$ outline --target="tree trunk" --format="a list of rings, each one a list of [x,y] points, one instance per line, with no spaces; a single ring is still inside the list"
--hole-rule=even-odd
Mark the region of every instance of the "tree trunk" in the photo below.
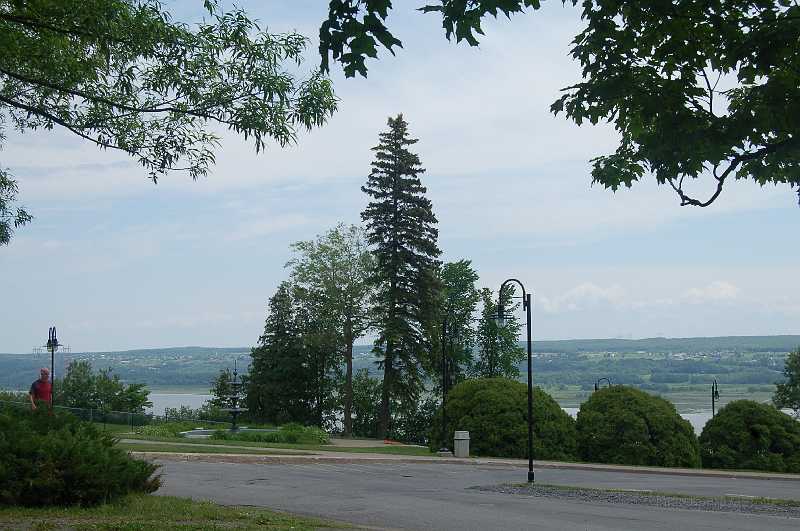
[[[382,389],[381,407],[380,411],[378,431],[377,435],[379,439],[385,439],[387,435],[390,421],[390,390],[392,382],[393,373],[392,360],[393,354],[391,341],[387,341],[384,366],[384,373]]]
[[[353,390],[352,384],[353,372],[353,346],[354,340],[352,330],[352,325],[348,320],[345,330],[346,352],[346,377],[344,395],[344,437],[352,437],[352,412]]]

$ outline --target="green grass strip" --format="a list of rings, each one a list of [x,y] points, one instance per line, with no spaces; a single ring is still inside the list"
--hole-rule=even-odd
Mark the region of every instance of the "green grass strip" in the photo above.
[[[351,527],[341,523],[291,515],[260,508],[225,506],[182,498],[139,494],[128,496],[114,503],[90,508],[71,507],[67,508],[0,508],[0,528],[18,529],[123,530],[144,530],[155,529],[168,531],[198,529],[256,529],[287,530],[342,529]]]

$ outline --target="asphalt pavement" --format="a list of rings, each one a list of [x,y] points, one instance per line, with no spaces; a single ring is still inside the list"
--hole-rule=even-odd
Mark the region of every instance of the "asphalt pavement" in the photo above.
[[[163,486],[158,493],[211,500],[221,504],[261,506],[298,514],[318,516],[381,529],[414,529],[471,530],[475,529],[608,530],[631,529],[640,530],[799,530],[800,519],[729,512],[716,512],[534,497],[479,491],[469,487],[525,482],[526,471],[518,467],[414,463],[317,463],[283,464],[187,461],[159,460],[163,467]],[[652,491],[707,496],[765,497],[800,500],[800,482],[769,479],[668,475],[595,470],[543,469],[536,472],[537,483],[568,486]]]

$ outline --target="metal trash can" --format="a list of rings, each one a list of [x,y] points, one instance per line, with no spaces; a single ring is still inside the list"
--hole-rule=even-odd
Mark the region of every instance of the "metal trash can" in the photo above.
[[[454,436],[454,451],[455,457],[461,458],[465,458],[469,457],[469,446],[470,436],[468,431],[455,431]]]

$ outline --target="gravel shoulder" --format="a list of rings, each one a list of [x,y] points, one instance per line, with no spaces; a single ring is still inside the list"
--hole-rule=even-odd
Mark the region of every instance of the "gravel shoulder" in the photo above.
[[[708,497],[644,491],[612,490],[533,484],[502,484],[496,485],[470,487],[474,490],[534,498],[555,499],[601,504],[620,504],[675,509],[765,515],[792,518],[800,518],[800,502],[791,500],[774,500],[762,498],[732,497]]]

